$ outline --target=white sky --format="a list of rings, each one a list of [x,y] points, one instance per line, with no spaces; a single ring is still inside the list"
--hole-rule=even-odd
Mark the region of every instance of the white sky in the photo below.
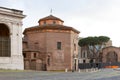
[[[120,23],[120,0],[0,0],[0,6],[10,8],[18,9],[23,10],[25,15],[27,15],[27,16],[23,21],[23,30],[28,27],[29,27],[33,26],[38,25],[38,21],[39,19],[47,16],[50,15],[50,10],[53,9],[53,13],[52,14],[57,17],[62,18],[60,19],[64,20],[64,25],[71,26],[80,31],[81,32],[79,36],[81,37],[94,36],[101,36],[101,35],[110,37],[113,43],[113,46],[115,46],[119,47],[120,45],[120,36],[119,38],[120,30],[119,31]]]

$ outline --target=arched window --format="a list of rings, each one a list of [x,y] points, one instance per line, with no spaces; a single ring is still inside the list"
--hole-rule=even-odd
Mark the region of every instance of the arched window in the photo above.
[[[10,34],[9,36],[10,33],[8,27],[4,24],[0,24],[0,57],[10,57]]]
[[[110,52],[108,52],[106,56],[107,60],[107,62],[118,62],[118,56],[116,52],[112,51]]]
[[[46,21],[44,21],[43,24],[46,25]]]
[[[53,24],[56,24],[56,21],[53,21]]]

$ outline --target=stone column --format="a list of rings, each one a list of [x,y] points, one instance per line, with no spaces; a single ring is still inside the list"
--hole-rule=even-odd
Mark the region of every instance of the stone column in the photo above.
[[[11,59],[12,65],[13,70],[14,68],[23,70],[24,68],[24,67],[23,63],[24,65],[23,61],[22,48],[22,28],[20,24],[19,23],[15,23],[11,26],[13,27],[12,30],[11,43],[11,51],[12,49],[11,55],[12,61]]]

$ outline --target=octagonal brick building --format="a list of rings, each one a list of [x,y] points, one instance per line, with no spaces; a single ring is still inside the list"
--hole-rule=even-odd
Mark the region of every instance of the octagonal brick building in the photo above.
[[[23,33],[24,35],[23,42],[23,46],[24,64],[24,68],[27,70],[62,70],[68,69],[69,70],[73,70],[71,69],[77,70],[78,64],[78,58],[77,60],[78,52],[78,36],[80,32],[72,27],[63,25],[64,21],[59,18],[56,17],[52,15],[49,15],[49,16],[42,18],[38,21],[39,25],[37,26],[30,27],[25,29]]]

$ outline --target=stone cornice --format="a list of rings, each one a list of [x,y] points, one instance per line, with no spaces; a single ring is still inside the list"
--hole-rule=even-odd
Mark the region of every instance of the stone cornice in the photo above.
[[[106,47],[101,50],[109,49],[107,48],[113,48],[120,49],[120,47],[110,46]]]
[[[78,33],[78,34],[81,33],[77,30],[71,27],[66,26],[62,25],[46,25],[42,26],[38,26],[27,28],[24,30],[23,34],[27,33],[25,32],[29,32],[33,31],[31,32],[36,31],[40,31],[44,32],[42,31],[47,32],[45,31],[49,32],[53,32],[51,31],[55,32],[59,32],[57,31],[62,32],[68,32],[72,31]]]
[[[0,14],[12,16],[22,18],[26,17],[25,16],[24,14],[23,16],[23,11],[19,10],[6,8],[2,7],[0,7]]]
[[[17,21],[13,20],[5,19],[0,18],[0,23],[9,23],[13,24],[20,25],[22,26],[22,22]]]

